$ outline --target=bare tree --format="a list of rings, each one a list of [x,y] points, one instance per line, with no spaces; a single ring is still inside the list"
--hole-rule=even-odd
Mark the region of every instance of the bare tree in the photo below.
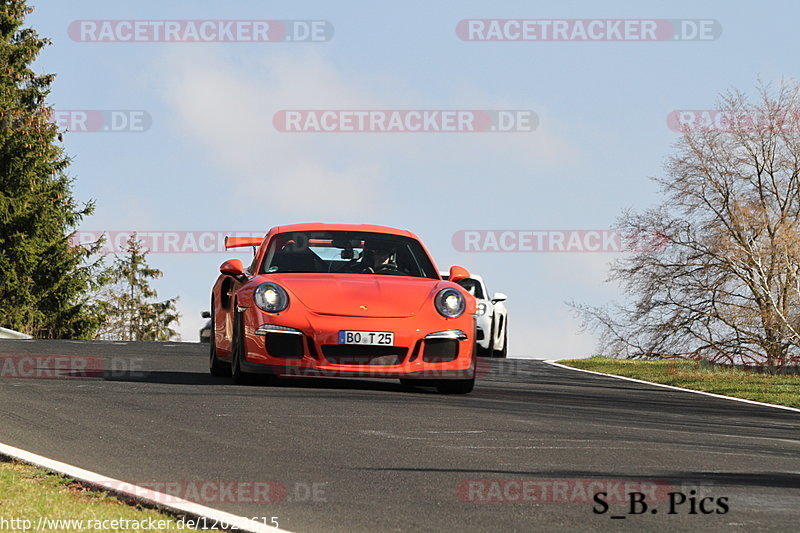
[[[656,178],[665,198],[659,206],[643,212],[625,212],[618,222],[619,229],[658,236],[666,244],[627,256],[611,264],[610,280],[621,284],[630,303],[599,308],[578,305],[588,326],[601,332],[603,353],[626,357],[688,357],[709,359],[716,362],[782,365],[800,362],[800,133],[800,84],[783,81],[777,89],[760,83],[754,103],[742,92],[734,89],[719,96],[724,126],[685,128],[673,154],[667,161],[664,178]]]

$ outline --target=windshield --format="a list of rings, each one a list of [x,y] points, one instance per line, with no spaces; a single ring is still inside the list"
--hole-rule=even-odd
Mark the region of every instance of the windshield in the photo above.
[[[480,300],[485,298],[481,285],[477,280],[471,278],[467,278],[456,282],[460,285],[472,295]]]
[[[427,254],[417,240],[403,236],[366,232],[334,231],[303,231],[277,234],[272,238],[259,272],[263,273],[329,273],[397,275],[438,279],[437,273]]]

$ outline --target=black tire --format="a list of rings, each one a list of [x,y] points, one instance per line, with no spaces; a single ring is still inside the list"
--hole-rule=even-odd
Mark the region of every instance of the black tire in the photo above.
[[[437,385],[437,391],[442,394],[467,394],[473,392],[475,381],[474,374],[471,379],[459,380],[441,380]]]
[[[507,358],[508,349],[507,332],[507,318],[504,323],[503,346],[502,350],[493,352],[496,358]]]
[[[472,362],[475,367],[472,374],[471,378],[456,380],[437,380],[436,385],[437,391],[441,394],[467,394],[472,392],[474,388],[477,372],[477,365],[478,363],[476,358],[478,345],[473,342],[473,347]]]
[[[215,338],[215,333],[214,318],[212,314],[211,321],[212,326],[211,335],[209,339],[210,356],[209,365],[209,370],[211,375],[217,377],[223,377],[230,376],[231,374],[230,364],[222,361],[217,357]],[[213,308],[213,302],[212,304],[212,310]]]
[[[478,356],[485,357],[493,357],[494,351],[494,341],[493,343],[494,335],[494,317],[491,323],[488,339],[489,339],[488,347],[484,349],[479,344],[477,347]]]
[[[250,384],[253,382],[251,374],[243,371],[241,367],[241,361],[244,351],[244,338],[242,332],[242,319],[241,314],[235,311],[236,305],[234,302],[234,313],[235,313],[232,343],[232,355],[230,369],[230,374],[235,384]]]

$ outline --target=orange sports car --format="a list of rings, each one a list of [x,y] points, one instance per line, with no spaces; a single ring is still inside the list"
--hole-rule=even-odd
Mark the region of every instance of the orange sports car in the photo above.
[[[475,382],[475,298],[455,282],[470,277],[464,267],[451,267],[448,281],[443,281],[428,252],[414,233],[382,226],[309,223],[272,228],[264,238],[227,237],[226,248],[256,247],[254,258],[247,268],[237,258],[224,262],[212,291],[210,353],[210,373],[215,376],[232,376],[236,383],[246,382],[254,373],[275,376],[355,376],[397,378],[406,385],[435,386],[442,393],[470,393]]]

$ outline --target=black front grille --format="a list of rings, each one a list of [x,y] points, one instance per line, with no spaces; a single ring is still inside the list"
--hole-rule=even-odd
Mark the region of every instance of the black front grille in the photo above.
[[[304,354],[303,335],[269,332],[265,336],[265,346],[268,353],[273,357],[290,358],[297,359],[302,358]]]
[[[380,346],[354,345],[322,345],[323,357],[333,364],[387,365],[400,364],[404,359],[407,353],[408,349],[404,347]]]
[[[318,359],[318,356],[315,344],[311,337],[307,337],[307,341],[309,354],[313,359]]]
[[[455,360],[458,355],[458,349],[459,341],[452,339],[427,339],[425,343],[423,354],[423,362],[447,362]]]

